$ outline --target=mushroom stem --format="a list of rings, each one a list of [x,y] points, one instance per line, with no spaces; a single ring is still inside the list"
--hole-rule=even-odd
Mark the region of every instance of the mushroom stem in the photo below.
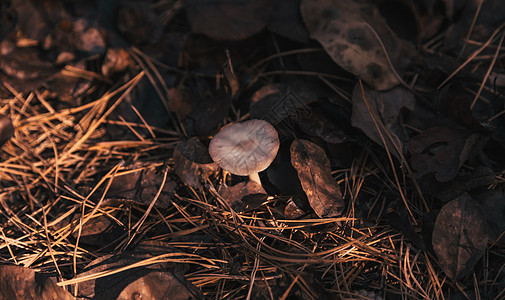
[[[255,172],[257,173],[253,173],[249,175],[249,178],[252,182],[253,181],[257,183],[261,186],[261,181],[259,175],[259,173]]]

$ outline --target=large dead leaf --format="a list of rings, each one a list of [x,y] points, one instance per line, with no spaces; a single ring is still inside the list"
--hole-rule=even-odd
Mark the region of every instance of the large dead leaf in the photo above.
[[[441,182],[447,182],[455,178],[459,169],[467,159],[472,147],[478,139],[478,134],[472,134],[466,131],[444,127],[433,127],[414,137],[407,145],[408,149],[412,152],[411,162],[411,166],[415,171],[414,176],[419,177],[434,172],[436,179]]]
[[[346,70],[356,75],[360,75],[369,85],[378,90],[387,90],[399,84],[399,80],[395,75],[392,67],[388,60],[388,55],[393,64],[400,65],[404,59],[409,57],[402,48],[405,43],[397,37],[380,15],[376,6],[362,1],[344,0],[303,0],[301,6],[302,16],[309,32],[311,37],[319,41],[334,61]],[[384,48],[387,52],[387,57]]]
[[[353,126],[360,129],[372,140],[388,150],[399,159],[401,159],[400,153],[403,153],[403,145],[404,135],[398,119],[403,107],[413,111],[415,104],[414,94],[402,87],[397,87],[385,92],[379,92],[372,89],[365,85],[362,86],[357,84],[353,92],[352,99],[352,111],[351,122]]]
[[[433,248],[439,260],[439,264],[447,275],[454,280],[460,279],[471,272],[475,264],[483,254],[488,242],[488,235],[485,218],[480,208],[467,193],[461,195],[445,205],[441,210],[435,222],[432,240]]]
[[[268,23],[269,17],[274,5],[275,1],[265,0],[250,1],[246,0],[221,1],[209,0],[189,0],[185,2],[186,13],[193,32],[205,34],[217,40],[241,40],[249,37],[257,33],[265,27]]]
[[[190,283],[186,281],[183,275],[176,265],[167,267],[160,264],[152,264],[147,266],[127,269],[121,272],[91,280],[87,280],[79,284],[78,290],[81,297],[89,297],[93,299],[119,299],[123,300],[134,299],[203,299],[201,291]],[[152,242],[145,242],[135,247],[132,251],[128,251],[120,254],[114,254],[106,255],[93,261],[86,267],[87,271],[77,277],[82,277],[102,272],[116,270],[158,255],[174,252],[176,250],[162,243]]]
[[[70,300],[74,299],[71,294],[59,286],[47,276],[30,269],[19,266],[11,265],[0,265],[0,300],[30,299],[35,300],[53,299]]]
[[[340,215],[344,208],[344,202],[340,191],[340,187],[331,175],[330,163],[323,149],[311,142],[306,140],[294,140],[291,146],[291,162],[293,166],[297,171],[299,179],[311,205],[317,215],[322,218],[329,217],[334,217]]]

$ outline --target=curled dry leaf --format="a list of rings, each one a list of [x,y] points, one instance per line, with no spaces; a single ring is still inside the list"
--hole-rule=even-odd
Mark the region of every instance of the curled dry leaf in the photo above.
[[[433,248],[438,258],[440,266],[448,276],[454,280],[458,280],[470,273],[477,262],[483,254],[488,242],[488,236],[486,220],[480,208],[466,192],[445,205],[441,210],[435,222],[432,240]]]
[[[385,92],[379,92],[372,89],[365,84],[361,85],[357,84],[353,92],[352,99],[352,111],[351,122],[353,126],[360,129],[371,139],[389,151],[401,160],[400,153],[403,153],[403,146],[404,134],[399,122],[399,117],[403,108],[413,110],[415,106],[415,99],[413,93],[402,87],[397,87]]]
[[[412,152],[412,156],[410,160],[411,166],[415,171],[414,176],[419,177],[434,172],[436,180],[442,182],[447,182],[455,178],[459,169],[467,159],[471,149],[478,139],[478,134],[472,134],[466,131],[444,127],[433,127],[414,137],[407,145],[408,149]]]
[[[311,37],[320,42],[326,51],[336,63],[349,72],[355,75],[360,75],[369,85],[378,90],[387,90],[399,84],[399,80],[395,75],[392,67],[388,60],[388,56],[392,63],[397,65],[402,64],[402,60],[409,57],[404,49],[405,43],[397,37],[380,15],[376,6],[362,2],[350,0],[303,0],[301,6],[302,16]]]
[[[246,182],[241,182],[231,187],[225,185],[221,185],[218,191],[223,198],[227,201],[231,208],[237,212],[245,212],[253,210],[261,206],[261,204],[267,199],[267,194],[263,187],[257,183],[253,181],[248,181]]]
[[[68,300],[75,299],[72,295],[62,288],[56,285],[56,284],[50,277],[30,269],[14,265],[0,265],[0,300],[26,299],[41,300],[47,299]]]
[[[229,1],[197,0],[189,0],[185,2],[186,13],[193,32],[205,34],[208,36],[217,40],[243,40],[257,33],[264,28],[268,23],[275,1],[266,0],[248,1],[241,0]]]
[[[200,142],[195,138],[184,141],[181,141],[176,147],[174,153],[174,159],[175,163],[174,167],[176,173],[183,182],[196,189],[203,189],[201,182],[211,174],[217,171],[218,167],[216,163],[214,163],[208,152],[208,149]]]
[[[334,217],[340,215],[344,208],[344,201],[340,191],[340,187],[331,175],[330,163],[323,149],[317,145],[307,140],[294,140],[291,146],[291,162],[293,166],[297,171],[302,187],[306,194],[309,202],[317,215],[322,218],[329,217]]]
[[[9,117],[8,117],[4,115],[0,114],[0,147],[10,139],[14,134],[14,128],[12,122]]]

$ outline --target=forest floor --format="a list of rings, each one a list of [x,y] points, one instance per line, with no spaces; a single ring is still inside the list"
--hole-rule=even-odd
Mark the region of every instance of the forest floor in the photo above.
[[[0,299],[443,299],[505,299],[505,45],[505,1],[433,0],[368,1],[364,0],[214,1],[197,0],[103,1],[10,0],[0,2],[0,292]],[[261,168],[258,183],[238,174],[209,154],[209,143],[224,128],[256,119],[264,120],[274,126],[279,145],[270,161],[255,161]],[[260,159],[265,149],[241,146],[256,153],[233,156],[240,168],[248,158]],[[255,137],[265,138],[266,129],[252,130]],[[235,142],[244,130],[227,140]]]

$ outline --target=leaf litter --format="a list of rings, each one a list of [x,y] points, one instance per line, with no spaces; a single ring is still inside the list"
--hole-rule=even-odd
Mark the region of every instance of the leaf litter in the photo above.
[[[503,153],[505,145],[503,18],[501,1],[357,1],[194,1],[164,0],[99,2],[13,0],[0,3],[0,217],[1,297],[16,298],[83,298],[130,299],[134,298],[299,299],[337,298],[414,299],[501,299],[505,294],[504,266]],[[253,181],[221,170],[208,154],[208,144],[224,126],[259,118],[272,124],[279,135],[280,149],[272,164]]]

